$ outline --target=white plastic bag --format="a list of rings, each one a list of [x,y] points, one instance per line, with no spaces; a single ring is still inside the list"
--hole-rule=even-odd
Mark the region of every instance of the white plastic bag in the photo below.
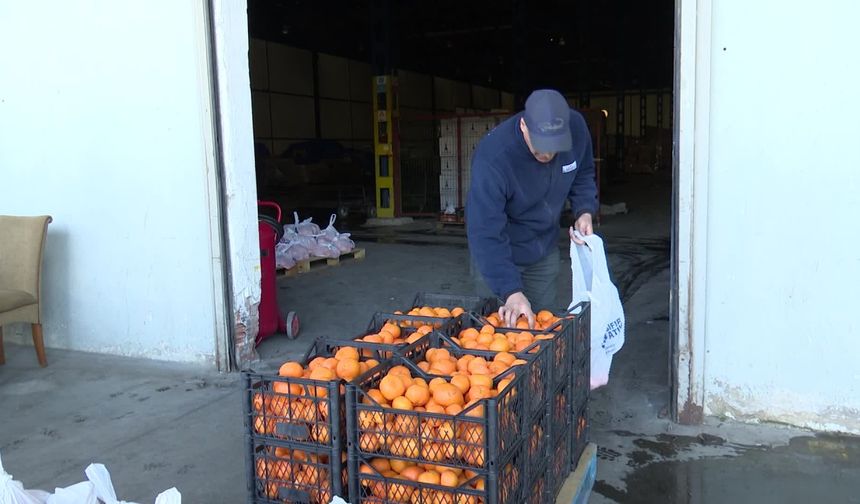
[[[296,233],[303,236],[315,236],[320,234],[320,229],[317,225],[312,222],[312,218],[309,218],[303,221],[299,222],[299,217],[297,212],[294,212],[295,228]]]
[[[49,494],[39,490],[25,490],[22,483],[13,479],[12,475],[5,472],[2,463],[2,459],[0,459],[0,504],[44,504]]]
[[[572,277],[572,302],[568,309],[571,310],[580,301],[589,301],[591,305],[591,380],[591,390],[607,384],[613,355],[623,346],[625,335],[625,318],[621,301],[617,289],[611,282],[602,239],[596,235],[582,236],[575,232],[576,236],[584,240],[586,245],[577,245],[571,241],[570,250]]]
[[[181,495],[179,491],[174,487],[167,490],[163,492],[156,497],[155,504],[181,504]]]
[[[328,241],[332,242],[337,239],[339,234],[334,225],[336,218],[336,214],[332,214],[330,217],[329,225],[321,231],[320,236],[317,238],[324,237]]]
[[[123,501],[119,501],[113,487],[109,472],[103,464],[91,464],[85,469],[85,473],[89,480],[93,484],[97,498],[105,504],[132,504],[134,503]]]
[[[54,493],[47,498],[46,504],[98,504],[94,484],[88,480],[65,488],[56,488]]]
[[[334,244],[342,254],[351,252],[355,248],[355,243],[350,239],[351,233],[341,233],[335,241]]]
[[[296,260],[290,253],[290,249],[296,245],[292,242],[286,243],[280,242],[275,246],[276,262],[276,268],[290,269],[296,265]]]

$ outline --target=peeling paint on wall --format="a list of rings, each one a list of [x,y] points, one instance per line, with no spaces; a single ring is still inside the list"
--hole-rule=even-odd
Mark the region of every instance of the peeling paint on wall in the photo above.
[[[750,423],[773,422],[816,430],[854,434],[860,434],[860,409],[822,404],[818,398],[801,396],[787,391],[764,386],[756,387],[731,386],[720,380],[715,380],[708,384],[705,414]]]
[[[252,298],[245,298],[243,305],[237,306],[234,315],[235,324],[234,331],[234,339],[236,366],[240,369],[248,368],[253,363],[260,359],[256,350],[255,340],[258,332],[259,320],[258,314],[259,302],[252,301]]]

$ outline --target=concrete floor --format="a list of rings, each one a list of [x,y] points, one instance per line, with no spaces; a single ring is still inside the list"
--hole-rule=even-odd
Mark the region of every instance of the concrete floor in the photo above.
[[[777,425],[745,425],[713,418],[700,427],[677,426],[665,418],[668,402],[669,183],[645,177],[637,182],[613,187],[608,202],[626,201],[630,214],[605,218],[599,231],[606,239],[612,271],[623,297],[628,320],[627,343],[614,361],[610,385],[593,393],[590,414],[592,440],[598,444],[598,478],[590,503],[676,502],[681,503],[774,502],[860,502],[860,443],[857,439],[821,435]],[[86,464],[97,461],[107,465],[120,498],[146,503],[167,487],[177,486],[187,502],[244,503],[245,497],[240,385],[237,374],[222,375],[200,368],[55,350],[48,352],[49,368],[38,369],[32,348],[6,344],[7,365],[0,367],[0,453],[7,470],[31,488],[51,489],[81,481]],[[302,355],[311,341],[318,336],[347,337],[364,330],[374,310],[392,310],[408,306],[416,291],[470,293],[467,253],[461,228],[442,229],[420,222],[402,229],[353,230],[367,250],[367,259],[280,280],[280,304],[300,314],[303,326],[300,338],[292,342],[280,335],[261,343],[258,370],[267,370]],[[567,267],[559,289],[559,303],[569,298],[569,271]]]

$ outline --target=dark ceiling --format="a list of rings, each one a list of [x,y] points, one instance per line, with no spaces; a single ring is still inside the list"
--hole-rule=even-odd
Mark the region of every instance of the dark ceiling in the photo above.
[[[566,92],[660,88],[672,86],[674,6],[672,0],[539,1],[509,0],[501,2],[454,0],[419,1],[363,0],[336,2],[305,0],[248,0],[249,27],[251,36],[299,47],[370,62],[381,72],[386,68],[401,68],[513,91],[519,95],[537,87],[554,87]]]

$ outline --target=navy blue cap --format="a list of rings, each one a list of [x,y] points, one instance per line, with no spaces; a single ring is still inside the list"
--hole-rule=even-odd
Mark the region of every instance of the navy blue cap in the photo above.
[[[572,140],[570,126],[570,108],[565,98],[557,91],[549,89],[533,91],[526,101],[523,115],[534,150],[544,153],[550,153],[568,151],[572,149]]]

